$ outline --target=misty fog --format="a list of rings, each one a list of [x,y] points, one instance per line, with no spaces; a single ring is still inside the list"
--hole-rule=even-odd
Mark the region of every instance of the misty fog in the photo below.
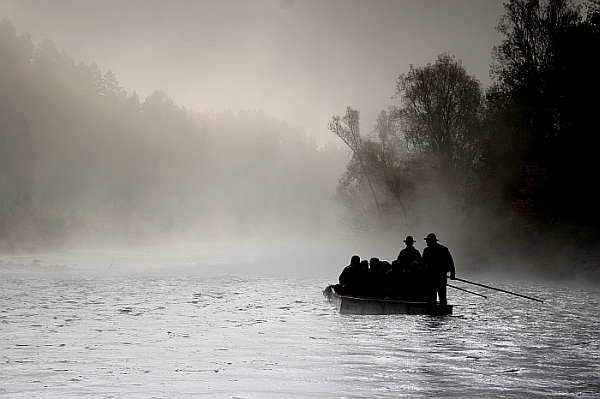
[[[597,193],[600,92],[600,0],[4,0],[0,3],[0,397],[173,397],[340,398],[599,397],[600,208]],[[409,234],[420,252],[396,260]],[[346,313],[359,302],[375,305],[372,310]],[[355,255],[370,260],[368,269],[357,268]],[[433,232],[449,252],[424,237]]]
[[[110,71],[103,75],[96,65],[77,64],[47,40],[31,53],[29,46],[19,46],[26,36],[12,36],[10,23],[5,22],[3,31],[12,47],[4,59],[9,98],[4,104],[5,122],[12,133],[3,147],[6,151],[5,162],[10,165],[3,181],[2,202],[13,207],[15,212],[36,212],[29,220],[23,219],[23,229],[37,217],[53,235],[91,235],[90,239],[117,239],[122,234],[133,243],[161,239],[172,240],[186,236],[207,239],[269,236],[283,230],[294,237],[328,229],[336,223],[336,204],[330,200],[335,191],[335,184],[346,160],[345,151],[332,145],[320,149],[302,129],[255,111],[197,113],[177,105],[164,92],[156,91],[141,102],[135,93],[127,94]],[[32,68],[18,63],[34,56]]]
[[[330,258],[331,270],[341,269],[354,252],[366,257],[395,258],[406,235],[414,235],[421,250],[426,233],[434,231],[450,248],[465,272],[499,271],[516,275],[529,270],[542,275],[552,268],[561,279],[570,273],[574,262],[578,272],[597,274],[597,221],[589,184],[568,183],[568,177],[591,166],[583,161],[571,165],[587,139],[591,123],[583,111],[566,110],[558,116],[534,101],[529,119],[540,129],[515,122],[523,111],[505,104],[518,104],[525,90],[509,78],[519,73],[502,54],[508,54],[510,24],[502,19],[503,5],[468,1],[451,4],[418,5],[411,2],[376,2],[372,10],[360,2],[306,2],[284,1],[206,3],[168,2],[42,2],[33,0],[0,4],[0,250],[11,253],[69,248],[252,242],[278,247],[291,257]],[[419,93],[410,92],[410,80],[443,64],[454,65],[471,89],[450,151],[425,136],[418,109]],[[356,111],[357,147],[347,146],[339,129],[353,129],[343,110]],[[594,25],[595,14],[572,11],[573,30]],[[567,138],[553,142],[547,130],[555,128]],[[567,185],[574,194],[568,198],[559,193]],[[582,98],[576,90],[563,95],[569,98]],[[597,36],[588,34],[591,47]]]

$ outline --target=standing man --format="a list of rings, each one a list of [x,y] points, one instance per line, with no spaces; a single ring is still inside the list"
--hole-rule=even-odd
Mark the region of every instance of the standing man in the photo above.
[[[418,249],[414,248],[414,240],[412,236],[407,236],[404,242],[407,246],[399,252],[397,260],[402,270],[409,271],[414,262],[421,263],[421,254]]]
[[[392,280],[398,295],[409,300],[417,300],[426,291],[420,271],[421,253],[414,246],[414,240],[412,236],[407,236],[404,242],[407,245],[399,253],[394,265],[392,276]]]
[[[438,243],[438,239],[434,233],[429,233],[425,239],[427,246],[423,251],[422,262],[427,269],[431,280],[433,290],[432,297],[433,303],[439,295],[440,304],[444,305],[447,304],[446,287],[447,272],[450,272],[450,278],[455,280],[455,268],[453,260],[448,248]]]

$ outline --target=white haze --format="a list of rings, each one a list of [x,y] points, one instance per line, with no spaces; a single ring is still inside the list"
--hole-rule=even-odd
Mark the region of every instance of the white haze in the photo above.
[[[338,0],[316,1],[271,0],[259,1],[197,1],[1,0],[0,19],[10,19],[18,35],[29,31],[34,45],[48,38],[77,63],[96,63],[102,72],[113,71],[122,87],[129,93],[137,92],[141,101],[156,90],[162,90],[179,105],[209,119],[209,115],[244,123],[245,114],[254,110],[301,129],[321,147],[331,141],[338,146],[344,146],[326,127],[333,115],[342,115],[347,105],[361,111],[362,133],[370,132],[380,110],[394,104],[395,79],[412,65],[419,66],[434,62],[440,53],[447,52],[461,59],[468,72],[488,86],[492,46],[499,44],[502,38],[495,28],[504,12],[502,1],[459,0],[453,1],[364,1]],[[438,232],[443,243],[454,247],[458,259],[475,262],[462,256],[453,237],[429,225],[362,247],[352,240],[352,232],[338,231],[341,208],[328,199],[335,194],[336,181],[348,159],[332,159],[325,178],[311,179],[318,174],[319,167],[313,162],[304,181],[330,182],[327,187],[311,185],[296,202],[297,208],[310,210],[290,216],[295,210],[264,218],[267,222],[261,231],[246,229],[244,238],[259,236],[266,241],[255,243],[262,248],[284,247],[280,228],[283,224],[299,242],[284,252],[292,256],[311,258],[325,257],[337,272],[354,252],[365,258],[374,256],[391,260],[397,255],[405,233],[414,235],[423,249],[421,238],[431,231]],[[211,238],[232,240],[240,237],[230,235],[229,222],[240,228],[227,207],[221,216],[217,207],[207,207],[205,222]],[[198,216],[198,204],[192,202],[187,208],[178,208],[183,222]],[[236,198],[212,192],[208,205],[222,205]],[[97,192],[81,191],[83,195],[98,202],[107,191],[99,182]],[[246,143],[242,137],[227,137],[219,131],[220,139],[235,141],[236,148]],[[75,210],[78,198],[71,198],[73,205],[57,196],[56,203]],[[231,129],[240,134],[255,134],[250,123],[243,128]],[[223,191],[233,193],[250,203],[240,190]],[[330,239],[314,247],[310,239]],[[317,207],[321,212],[317,221],[310,219]],[[241,205],[243,216],[253,213]],[[221,167],[219,176],[227,176],[227,170]],[[215,226],[222,229],[222,234],[215,234]],[[264,170],[265,160],[256,160]],[[100,179],[94,170],[91,180]],[[235,187],[234,177],[226,178]],[[300,175],[293,183],[303,181]],[[174,199],[174,207],[182,205]],[[155,204],[141,203],[149,208]],[[259,197],[269,197],[268,191]],[[287,126],[285,132],[295,130]]]
[[[326,129],[332,115],[342,114],[348,105],[361,111],[364,132],[371,131],[378,111],[392,105],[395,79],[412,65],[418,66],[434,62],[439,53],[448,52],[462,60],[468,71],[487,86],[492,47],[502,39],[495,28],[504,10],[501,1],[364,1],[342,0],[312,1],[277,0],[253,1],[189,1],[3,0],[0,4],[0,18],[10,19],[18,32],[29,31],[35,44],[48,37],[78,62],[97,63],[103,73],[111,69],[127,92],[137,91],[142,99],[155,90],[162,90],[179,104],[199,112],[210,110],[261,110],[270,115],[303,128],[321,144],[336,140]]]

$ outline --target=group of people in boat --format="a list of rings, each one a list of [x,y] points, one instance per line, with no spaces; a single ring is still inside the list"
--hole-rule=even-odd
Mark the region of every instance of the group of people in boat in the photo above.
[[[447,278],[455,279],[455,268],[453,259],[447,247],[441,244],[434,233],[429,233],[425,239],[426,245],[422,254],[414,246],[415,241],[412,236],[407,236],[404,242],[406,246],[399,253],[396,260],[389,262],[374,257],[364,261],[357,255],[352,256],[350,264],[344,268],[339,277],[339,284],[337,289],[346,294],[375,297],[392,297],[405,300],[435,303],[438,297],[440,304],[447,304],[446,288]]]

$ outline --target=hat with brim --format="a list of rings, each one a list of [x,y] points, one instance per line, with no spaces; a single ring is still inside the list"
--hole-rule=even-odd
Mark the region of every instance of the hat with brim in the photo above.
[[[430,242],[437,242],[439,241],[434,233],[429,233],[426,238],[424,238],[425,241]]]
[[[403,241],[406,243],[413,243],[415,242],[413,237],[411,236],[407,236],[405,240]]]

